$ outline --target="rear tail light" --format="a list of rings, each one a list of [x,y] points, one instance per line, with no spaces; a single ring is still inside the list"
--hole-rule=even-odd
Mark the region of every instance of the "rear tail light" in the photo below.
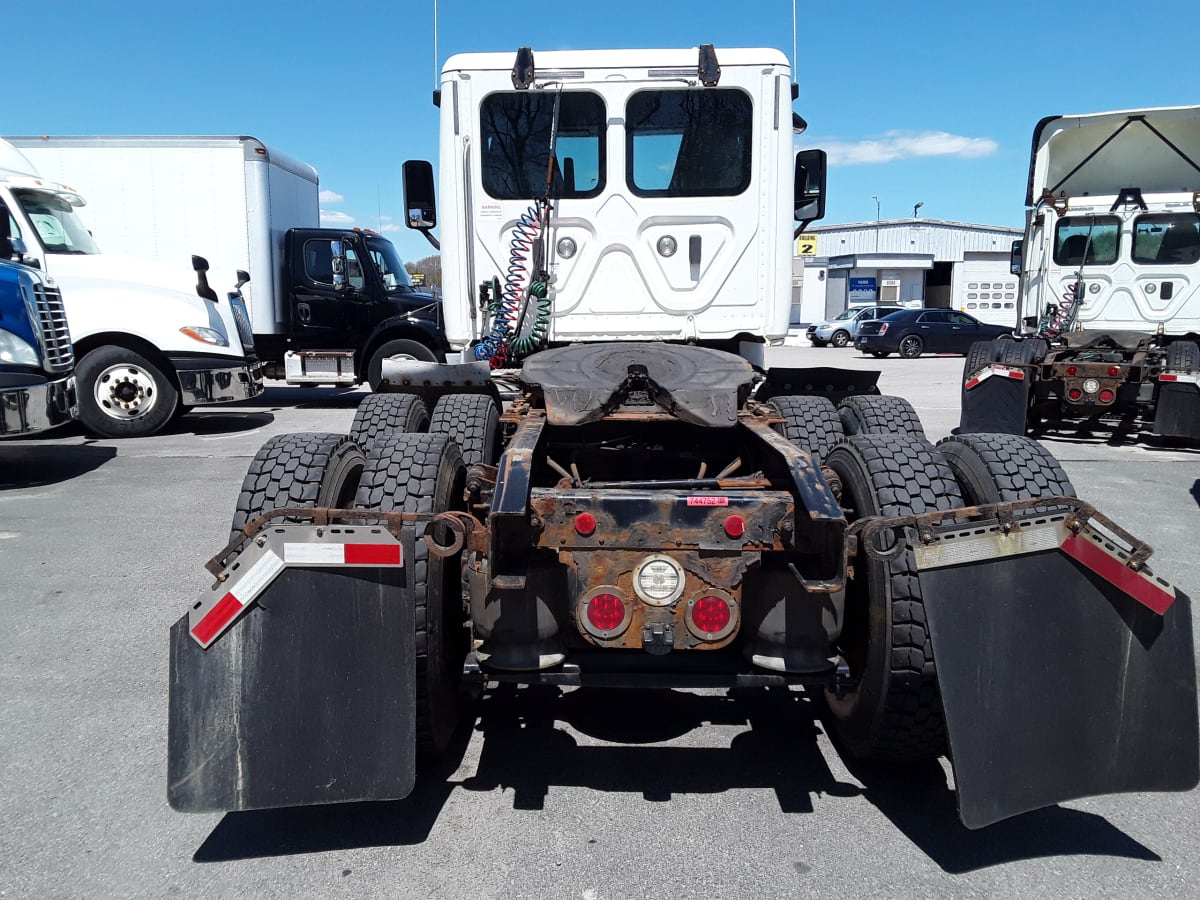
[[[713,596],[705,596],[698,599],[694,604],[691,611],[692,620],[699,632],[712,635],[723,631],[729,624],[732,618],[729,606],[723,599]]]
[[[1074,402],[1080,400],[1082,396],[1082,391],[1077,388],[1070,388],[1067,393],[1068,399]]]
[[[1121,371],[1119,367],[1115,365],[1108,367],[1107,373],[1111,377],[1115,377],[1120,375]]]
[[[881,334],[885,334],[887,331],[889,326],[885,323],[881,323],[879,326],[878,333]]]
[[[627,611],[624,602],[616,594],[602,592],[594,595],[587,601],[585,611],[587,621],[590,626],[589,631],[605,636],[610,633],[616,631],[625,622]]]
[[[1072,365],[1067,367],[1066,372],[1067,376],[1074,376],[1078,374],[1078,370],[1077,367]]]
[[[1113,391],[1107,389],[1100,391],[1099,398],[1102,403],[1111,403],[1114,399],[1115,396]]]
[[[739,617],[737,602],[731,596],[722,591],[710,588],[688,600],[685,615],[685,624],[693,636],[703,641],[718,641],[730,636],[737,626]]]

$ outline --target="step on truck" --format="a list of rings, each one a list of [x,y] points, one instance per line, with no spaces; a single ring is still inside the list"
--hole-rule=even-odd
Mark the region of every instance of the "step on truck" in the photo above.
[[[448,351],[441,320],[441,303],[430,294],[416,289],[394,245],[382,234],[366,229],[320,227],[319,177],[315,168],[251,136],[15,136],[7,139],[45,172],[60,173],[90,197],[89,221],[110,251],[150,258],[164,265],[186,262],[191,253],[200,253],[217,273],[232,280],[237,271],[246,272],[244,342],[261,363],[265,377],[295,385],[378,386],[382,359],[394,356],[437,362]],[[331,247],[336,242],[346,266],[334,279]]]
[[[1047,117],[1035,127],[1026,198],[1027,224],[1024,237],[1013,245],[1013,271],[1020,275],[1021,332],[1017,339],[977,343],[968,353],[963,374],[961,431],[1023,434],[1033,429],[1075,427],[1148,433],[1188,441],[1200,440],[1200,106]]]
[[[222,811],[406,797],[422,762],[444,751],[462,716],[464,693],[498,684],[804,690],[820,702],[841,753],[905,764],[947,755],[953,763],[961,819],[972,828],[1064,799],[1117,791],[1186,790],[1197,783],[1199,742],[1190,598],[1147,564],[1151,549],[1077,497],[1060,464],[1035,441],[1018,435],[961,435],[930,444],[912,407],[855,372],[764,367],[764,343],[786,333],[793,233],[823,212],[823,154],[793,147],[804,122],[789,111],[797,93],[783,53],[707,46],[685,49],[453,55],[442,70],[440,190],[448,337],[460,352],[445,364],[384,363],[385,390],[363,400],[349,434],[276,435],[249,464],[227,544],[207,565],[214,579],[170,630],[168,801],[179,811]],[[410,225],[428,232],[438,220],[431,165],[406,163],[406,209]]]
[[[0,201],[0,438],[35,434],[72,421],[78,416],[72,343],[61,294],[53,281],[37,270],[11,261],[24,253],[23,241],[12,239],[7,206]]]

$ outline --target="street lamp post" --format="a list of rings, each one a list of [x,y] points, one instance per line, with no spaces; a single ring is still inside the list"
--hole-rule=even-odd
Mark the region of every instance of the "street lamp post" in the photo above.
[[[875,235],[875,252],[879,253],[880,212],[880,201],[878,196],[873,196],[876,206]]]

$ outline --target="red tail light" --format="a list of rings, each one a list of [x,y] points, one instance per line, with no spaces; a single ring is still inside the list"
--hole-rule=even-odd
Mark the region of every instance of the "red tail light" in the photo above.
[[[881,323],[878,330],[878,334],[885,334],[887,331],[889,326],[885,323]]]
[[[1117,366],[1114,365],[1109,367],[1107,371],[1109,376],[1115,377],[1121,374],[1121,369]]]
[[[606,632],[614,630],[621,625],[625,617],[625,606],[619,597],[608,593],[600,593],[593,596],[587,603],[586,614],[589,623],[598,631]]]
[[[1111,403],[1114,399],[1115,396],[1113,391],[1105,389],[1100,392],[1099,397],[1100,401],[1104,403]]]
[[[1067,367],[1066,372],[1067,376],[1074,376],[1078,374],[1078,370],[1077,367],[1072,365]]]
[[[725,600],[714,596],[703,596],[692,605],[691,616],[696,629],[700,632],[707,634],[715,634],[724,630],[730,624],[731,614],[729,606]]]
[[[1074,401],[1078,401],[1082,396],[1082,391],[1077,388],[1070,388],[1067,393],[1069,400]]]

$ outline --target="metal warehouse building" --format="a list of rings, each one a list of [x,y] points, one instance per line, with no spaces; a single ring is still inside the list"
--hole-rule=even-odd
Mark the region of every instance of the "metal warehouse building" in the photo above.
[[[1011,245],[1023,233],[1017,229],[928,219],[912,218],[812,227],[797,239],[793,284],[792,326],[797,327],[832,317],[849,307],[879,303],[959,309],[990,323],[1016,325],[1018,278],[1010,273]]]

